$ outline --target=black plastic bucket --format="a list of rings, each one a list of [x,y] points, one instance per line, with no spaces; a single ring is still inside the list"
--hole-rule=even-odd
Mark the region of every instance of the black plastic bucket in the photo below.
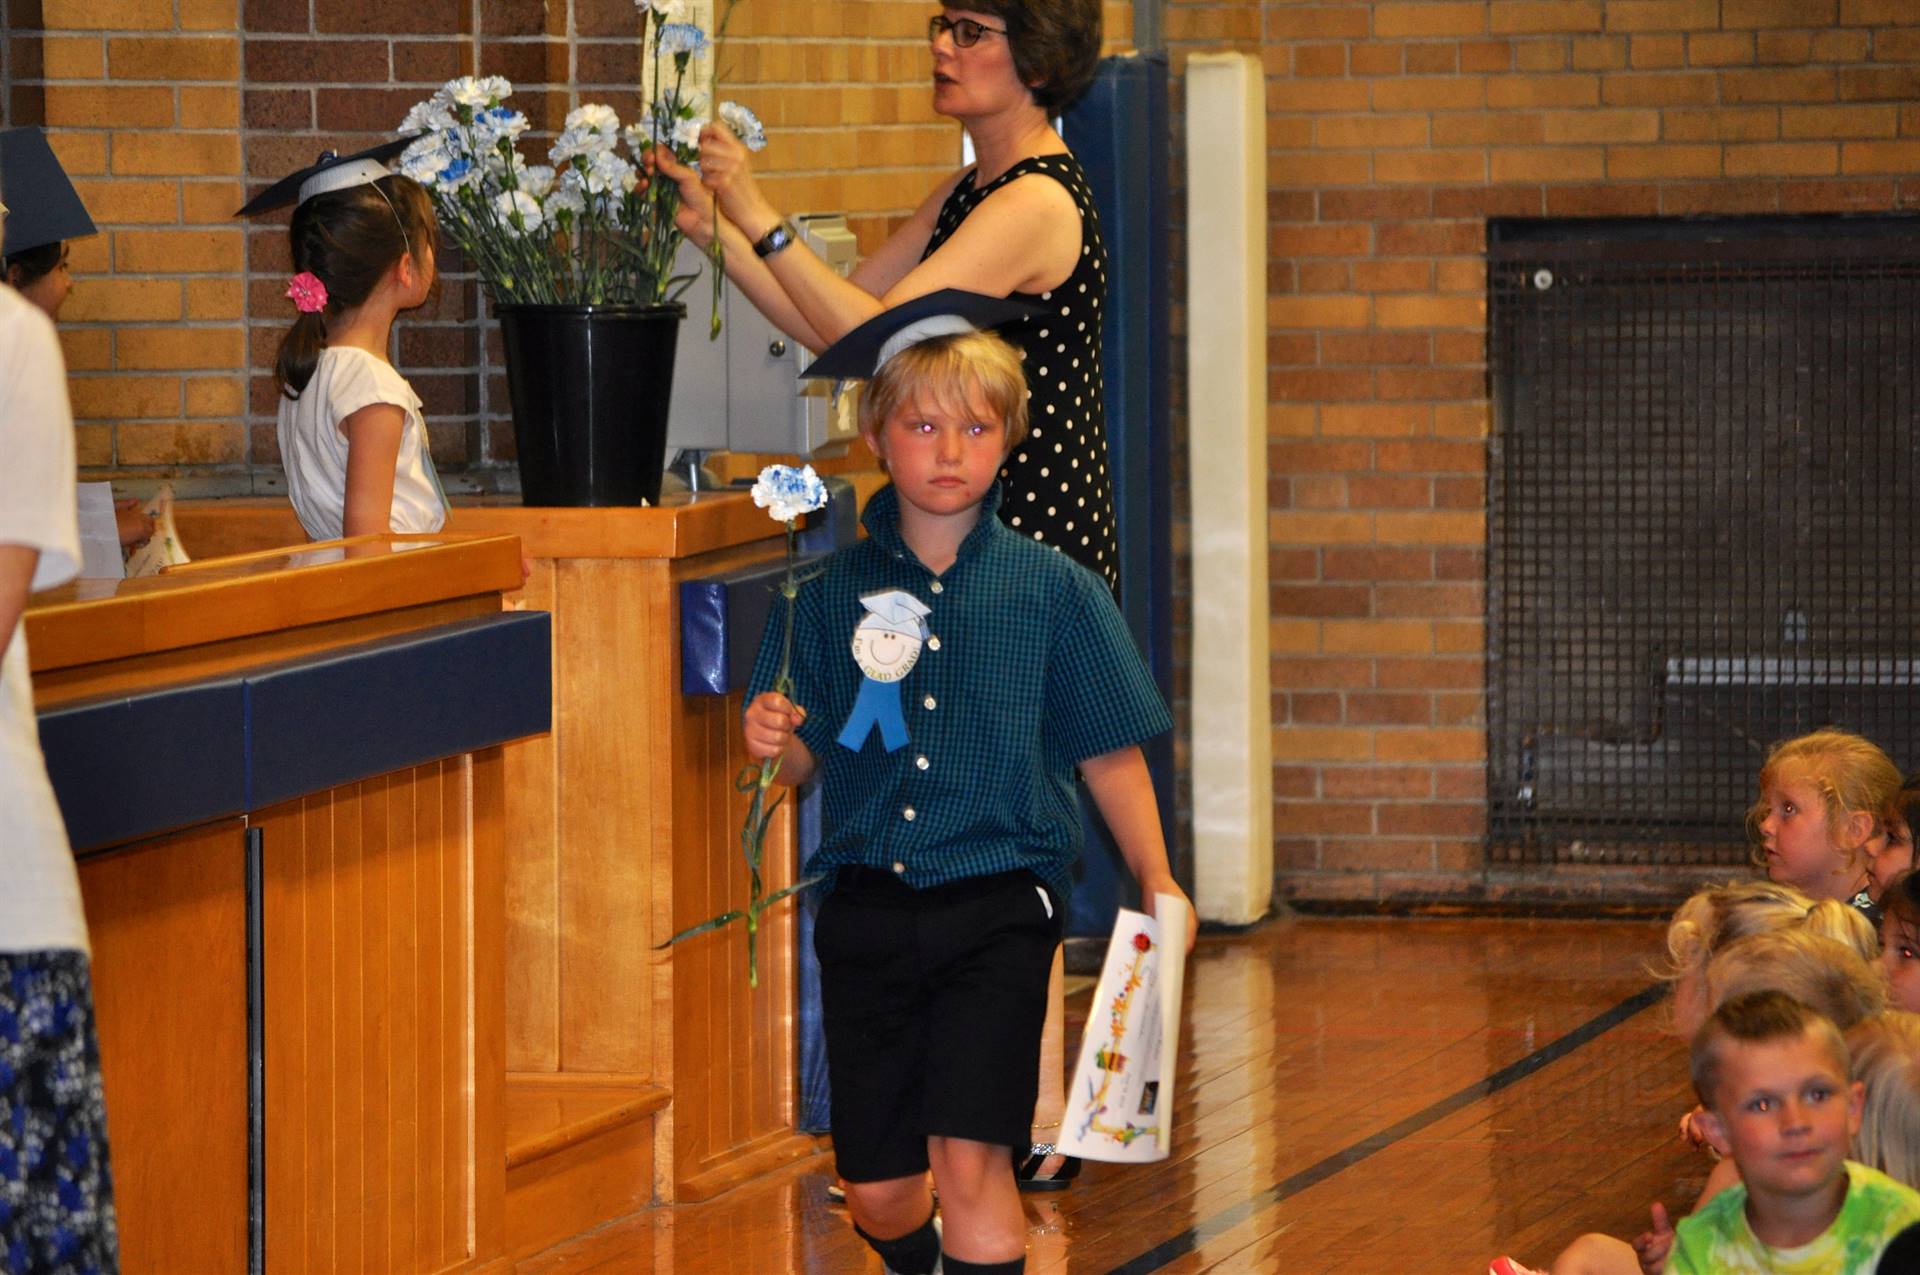
[[[638,306],[509,304],[496,307],[504,341],[523,503],[529,506],[626,506],[657,503],[661,487],[678,330],[687,310],[681,303]]]

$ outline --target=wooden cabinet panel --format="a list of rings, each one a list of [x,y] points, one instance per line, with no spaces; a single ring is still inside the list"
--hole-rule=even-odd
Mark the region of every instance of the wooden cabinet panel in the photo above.
[[[487,1040],[499,1027],[498,957],[469,973],[469,958],[499,940],[500,759],[496,751],[412,768],[277,806],[256,819],[264,834],[267,1269],[304,1275],[335,1271],[430,1272],[457,1268],[489,1250],[477,1231],[495,1229],[504,1165],[499,1133],[499,1047]],[[490,1215],[479,1208],[489,1192],[497,1198]]]
[[[247,1066],[243,823],[235,818],[82,860],[79,871],[92,943],[92,975],[107,1099],[110,1151],[122,1247],[122,1270],[127,1274],[241,1275],[247,1264]]]

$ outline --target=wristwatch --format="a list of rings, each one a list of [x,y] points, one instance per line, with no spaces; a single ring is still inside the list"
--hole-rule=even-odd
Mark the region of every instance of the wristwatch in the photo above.
[[[752,245],[756,257],[767,258],[783,250],[795,241],[798,233],[796,228],[790,220],[784,218]]]

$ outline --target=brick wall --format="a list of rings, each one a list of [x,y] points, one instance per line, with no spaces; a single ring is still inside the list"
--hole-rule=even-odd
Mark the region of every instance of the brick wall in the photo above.
[[[1304,899],[1379,899],[1530,892],[1625,893],[1641,884],[1621,876],[1559,870],[1549,883],[1485,872],[1484,829],[1485,218],[1496,215],[1575,216],[1883,210],[1920,205],[1920,10],[1912,0],[1364,0],[1253,4],[1170,1],[1164,24],[1177,67],[1187,51],[1239,47],[1264,58],[1269,109],[1271,580],[1276,862],[1282,893]]]
[[[43,123],[103,233],[73,245],[77,289],[62,319],[84,470],[138,492],[167,480],[187,495],[280,490],[270,365],[291,312],[281,295],[288,266],[283,214],[248,229],[230,218],[248,190],[331,149],[362,148],[390,133],[409,105],[455,74],[506,74],[536,130],[554,130],[574,104],[602,100],[634,119],[639,62],[632,0],[0,0],[5,7],[0,123]],[[959,158],[959,129],[929,110],[924,0],[740,0],[722,60],[723,93],[756,109],[772,136],[759,162],[771,199],[793,211],[846,210],[865,250],[873,249]],[[397,361],[425,400],[434,455],[451,490],[512,486],[512,442],[497,331],[483,321],[477,285],[450,254],[441,296],[397,325]],[[1130,4],[1106,5],[1108,28],[1123,48],[1133,27]]]

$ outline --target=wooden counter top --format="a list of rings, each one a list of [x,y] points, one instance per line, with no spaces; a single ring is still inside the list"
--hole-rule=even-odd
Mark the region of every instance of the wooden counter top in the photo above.
[[[670,495],[658,507],[526,507],[511,496],[455,497],[445,535],[518,535],[529,558],[568,559],[652,558],[674,560],[779,537],[781,530],[740,488]],[[286,498],[276,496],[183,501],[176,505],[176,523],[183,543],[196,559],[244,551],[270,544],[298,544],[306,537]],[[887,480],[879,471],[866,470],[837,475],[854,483],[860,508]]]
[[[82,580],[32,596],[24,616],[32,669],[36,674],[192,647],[488,594],[496,595],[521,587],[521,549],[513,536],[441,536],[371,536],[196,562],[155,577],[127,580]]]

